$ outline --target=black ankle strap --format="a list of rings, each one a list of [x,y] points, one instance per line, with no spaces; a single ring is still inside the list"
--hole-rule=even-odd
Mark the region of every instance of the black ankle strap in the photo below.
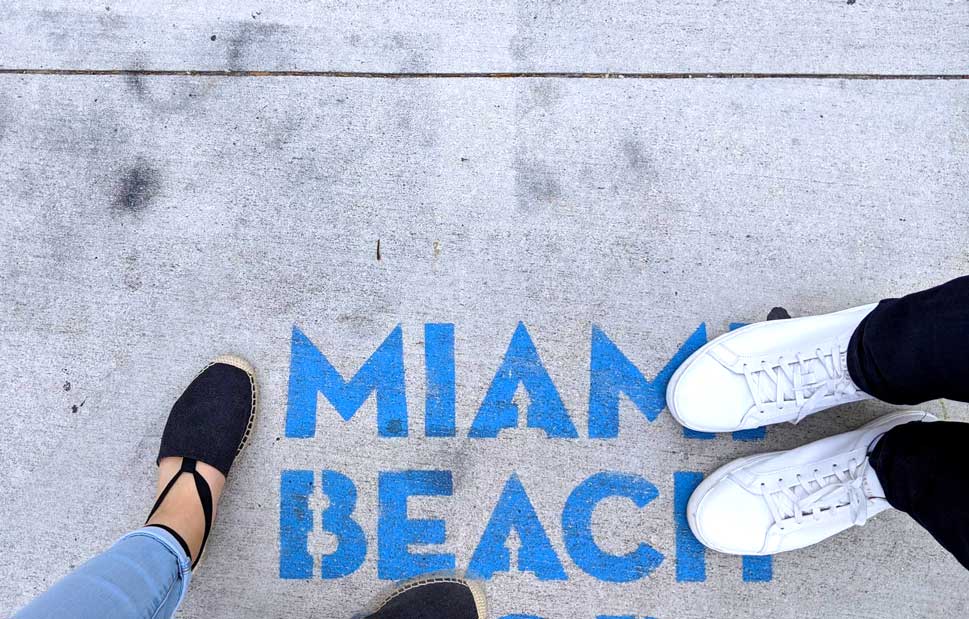
[[[190,553],[189,548],[187,544],[183,538],[173,529],[165,525],[161,524],[154,524],[145,526],[149,527],[160,528],[168,533],[175,538],[182,548],[186,556],[190,558]]]
[[[213,502],[210,488],[206,480],[197,470],[197,461],[190,458],[183,458],[180,469],[171,479],[160,494],[147,518],[146,523],[158,509],[180,476],[184,473],[191,473],[194,479],[197,491],[203,511],[205,522],[204,532],[198,555],[192,563],[192,570],[197,564],[202,554],[210,532],[212,522]],[[187,555],[191,558],[191,554],[183,538],[170,528],[163,525],[155,524],[150,526],[154,526],[164,529],[174,536],[182,546]]]

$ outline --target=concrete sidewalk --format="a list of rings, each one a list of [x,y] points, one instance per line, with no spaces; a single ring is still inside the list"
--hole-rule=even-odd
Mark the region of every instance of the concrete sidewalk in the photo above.
[[[354,9],[279,2],[240,7],[218,1],[197,12],[158,1],[76,9],[73,3],[19,3],[0,17],[0,71],[0,89],[0,371],[0,490],[0,614],[8,614],[143,519],[151,503],[155,453],[169,406],[206,360],[225,351],[249,357],[260,373],[262,411],[250,446],[234,470],[204,565],[180,617],[347,617],[413,566],[485,567],[493,618],[521,614],[552,618],[639,617],[959,617],[969,605],[966,572],[908,517],[892,512],[819,546],[764,561],[699,552],[681,527],[679,504],[692,480],[737,456],[793,446],[859,425],[892,408],[875,402],[849,406],[753,436],[687,437],[663,408],[661,384],[681,350],[783,305],[795,316],[830,311],[920,289],[966,273],[969,262],[969,78],[969,6],[941,1],[936,12],[915,3],[752,3],[749,12],[697,0],[670,7],[656,3],[504,2],[494,6],[397,2]],[[472,427],[504,358],[528,353],[528,340],[569,416],[557,438],[520,421],[496,438],[476,437]],[[298,431],[289,384],[318,380],[323,366],[300,365],[312,345],[348,380],[374,355],[375,380],[406,385],[379,406],[372,395],[360,408],[320,396],[309,432]],[[651,383],[656,396],[643,408],[621,399],[616,437],[589,415],[591,359],[618,351]],[[774,79],[454,77],[442,73],[535,72],[773,72],[796,74]],[[540,523],[523,542],[512,532],[508,562],[486,534],[503,493],[530,502]],[[625,581],[582,541],[618,556],[647,544],[662,558]],[[351,504],[364,537],[344,543],[320,528],[322,510]],[[443,520],[443,544],[412,543],[409,558],[399,510],[410,517]],[[583,483],[601,474],[632,489],[656,488],[641,509],[622,496],[595,497]],[[944,418],[969,421],[967,406],[938,400],[924,406]],[[298,536],[303,500],[314,515],[308,538]],[[522,411],[537,395],[520,389],[514,399]],[[309,497],[286,480],[313,479]],[[433,73],[404,79],[365,73]],[[233,77],[177,71],[242,71]],[[551,551],[536,552],[543,532]],[[844,72],[838,80],[806,75]],[[452,336],[454,377],[447,374]]]

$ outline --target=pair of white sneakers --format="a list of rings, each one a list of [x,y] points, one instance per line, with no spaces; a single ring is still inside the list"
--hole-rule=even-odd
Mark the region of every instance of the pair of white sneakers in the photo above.
[[[869,465],[868,455],[880,436],[895,426],[914,421],[936,421],[935,417],[923,411],[892,413],[853,431],[817,441],[792,450],[757,455],[733,461],[706,478],[693,493],[687,507],[688,522],[695,536],[708,547],[726,554],[765,555],[806,547],[856,525],[889,508],[876,473]],[[690,356],[675,372],[667,389],[667,403],[672,414],[685,427],[704,432],[729,432],[783,422],[797,422],[809,415],[840,404],[872,398],[853,383],[846,368],[846,352],[851,336],[861,321],[875,308],[874,304],[825,315],[756,323],[717,337]]]

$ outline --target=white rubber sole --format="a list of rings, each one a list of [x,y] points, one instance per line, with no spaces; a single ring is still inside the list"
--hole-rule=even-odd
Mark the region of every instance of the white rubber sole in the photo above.
[[[748,428],[736,428],[732,430],[715,430],[688,425],[678,415],[675,409],[675,400],[674,393],[677,387],[679,380],[693,363],[714,346],[723,344],[741,335],[748,334],[753,331],[768,326],[773,326],[777,321],[761,321],[734,330],[719,336],[708,342],[691,354],[689,358],[678,367],[671,378],[666,391],[666,405],[671,415],[683,426],[696,431],[720,433],[744,430]],[[876,303],[819,315],[787,319],[783,319],[784,322],[797,321],[822,316],[831,316],[850,312],[859,311],[863,308],[875,309]]]
[[[775,553],[734,552],[722,550],[710,545],[699,532],[696,520],[696,515],[700,504],[710,490],[723,479],[735,471],[756,460],[766,458],[785,453],[785,451],[774,451],[749,456],[735,460],[721,467],[704,479],[696,488],[688,501],[687,510],[687,519],[691,530],[696,538],[706,547],[725,554],[737,554],[761,556]],[[910,417],[909,421],[918,421],[929,422],[938,420],[935,416],[923,411],[901,411],[879,417],[860,427],[855,430],[863,430],[883,423],[888,420],[897,420],[901,418]]]

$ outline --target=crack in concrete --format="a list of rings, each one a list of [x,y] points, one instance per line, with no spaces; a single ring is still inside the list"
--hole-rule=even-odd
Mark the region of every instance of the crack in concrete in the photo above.
[[[254,78],[265,77],[355,78],[360,79],[466,79],[487,78],[510,79],[516,78],[529,79],[636,79],[659,80],[686,79],[791,79],[824,80],[969,80],[969,74],[821,73],[727,72],[387,72],[327,71],[299,70],[187,70],[165,69],[58,69],[0,68],[0,75],[102,76],[145,77],[216,77]]]

